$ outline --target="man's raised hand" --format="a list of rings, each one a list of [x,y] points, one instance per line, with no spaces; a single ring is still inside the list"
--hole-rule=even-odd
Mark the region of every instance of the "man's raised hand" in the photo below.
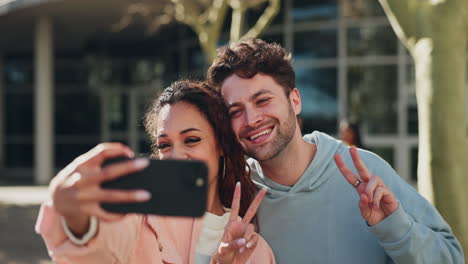
[[[334,158],[337,166],[349,184],[355,188],[360,198],[359,206],[362,216],[370,226],[377,224],[391,214],[398,208],[399,204],[393,193],[386,186],[380,177],[376,175],[371,175],[369,171],[358,154],[358,150],[352,146],[349,150],[355,167],[358,172],[359,177],[352,172],[346,165],[339,154],[335,154]]]

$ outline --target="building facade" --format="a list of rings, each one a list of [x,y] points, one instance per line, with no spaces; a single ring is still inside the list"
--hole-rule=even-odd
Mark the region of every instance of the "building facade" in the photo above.
[[[203,79],[208,64],[201,51],[195,34],[184,24],[172,23],[162,26],[156,32],[148,32],[147,25],[142,19],[116,30],[132,1],[119,0],[111,1],[69,0],[45,1],[0,0],[0,155],[0,183],[28,183],[47,184],[52,176],[77,156],[103,141],[119,141],[129,145],[138,153],[149,153],[150,145],[142,124],[142,118],[150,100],[169,83],[180,78]],[[403,178],[412,183],[416,181],[418,134],[414,68],[411,57],[395,35],[378,1],[369,0],[357,1],[360,5],[347,7],[336,0],[309,1],[305,0],[283,0],[281,11],[262,38],[280,43],[293,54],[298,88],[303,99],[303,132],[319,130],[336,136],[340,120],[351,117],[361,120],[363,139],[367,148],[379,154],[391,164]],[[253,25],[264,7],[260,7],[248,14],[246,25]],[[226,44],[228,33],[228,20],[223,38]]]

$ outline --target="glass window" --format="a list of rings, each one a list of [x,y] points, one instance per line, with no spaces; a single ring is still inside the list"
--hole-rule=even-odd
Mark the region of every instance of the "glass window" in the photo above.
[[[116,58],[111,61],[104,61],[100,64],[98,69],[100,73],[99,75],[101,79],[100,80],[101,83],[110,84],[117,84],[117,85],[121,84],[125,85],[127,84],[131,84],[131,80],[132,66],[126,60]]]
[[[139,141],[139,153],[142,155],[148,156],[151,155],[152,151],[151,148],[151,144],[149,138],[146,138]]]
[[[273,42],[279,44],[283,47],[284,47],[284,42],[283,35],[281,34],[268,34],[260,37],[267,42],[271,43]]]
[[[418,114],[417,105],[408,105],[407,110],[407,121],[408,123],[407,128],[408,126],[408,131],[407,133],[411,135],[417,135],[418,133]]]
[[[34,74],[33,71],[33,64],[32,59],[20,59],[14,58],[16,59],[6,59],[4,63],[4,81],[7,86],[10,85],[26,85],[32,89],[33,79]]]
[[[101,114],[99,97],[94,95],[81,93],[79,94],[56,94],[55,99],[55,130],[57,134],[91,134],[98,135],[100,132],[100,126]]]
[[[85,153],[95,146],[99,143],[97,140],[96,142],[88,143],[84,143],[76,144],[72,143],[62,144],[55,144],[55,166],[58,167],[64,167],[74,160],[77,157]]]
[[[350,66],[348,69],[348,116],[362,120],[368,133],[373,134],[395,134],[397,131],[397,120],[398,116],[397,109],[397,70],[395,65],[389,66]]]
[[[257,22],[260,17],[264,12],[267,7],[269,6],[268,2],[263,4],[262,4],[257,7],[250,9],[247,13],[246,18],[246,22],[247,30],[253,27]],[[283,2],[281,2],[280,7],[280,9],[276,16],[274,17],[270,25],[278,25],[283,24],[284,18],[284,6]]]
[[[32,94],[28,93],[24,94],[15,94],[5,93],[4,102],[5,103],[6,135],[33,135],[33,128],[34,124],[33,119],[33,106],[34,106]]]
[[[128,136],[118,137],[114,135],[114,137],[109,141],[112,142],[116,142],[124,144],[124,145],[129,146],[128,140],[126,139],[127,137]]]
[[[407,94],[406,93],[408,103],[407,108],[407,129],[408,129],[407,133],[411,135],[418,135],[418,114],[416,94],[415,87],[415,69],[413,64],[408,64],[406,67],[406,85],[405,83],[406,88]]]
[[[202,69],[203,70],[207,69],[207,59],[205,55],[199,46],[197,46],[188,49],[188,70],[189,72]]]
[[[336,128],[338,111],[337,98],[337,68],[310,68],[296,67],[296,85],[301,95],[302,101],[302,111],[300,116],[302,120],[303,129],[301,130],[305,133],[309,133],[315,130],[317,130],[331,134],[336,133]]]
[[[5,167],[10,168],[32,168],[33,166],[34,151],[33,144],[29,143],[21,144],[11,144],[7,143],[5,146]]]
[[[397,53],[398,40],[395,34],[390,26],[382,26],[380,27],[369,27],[349,28],[347,31],[348,39],[347,44],[347,48],[348,56],[359,56],[382,55],[396,55]]]
[[[298,60],[303,60],[329,58],[337,58],[337,29],[323,29],[321,30],[305,32],[296,32],[294,35],[294,58]]]
[[[109,96],[108,105],[108,109],[107,109],[109,117],[110,127],[111,131],[125,131],[128,127],[128,95],[116,91],[111,93]]]
[[[88,76],[87,69],[82,62],[80,58],[64,58],[60,59],[60,58],[56,60],[54,69],[55,73],[54,75],[56,84],[88,84]],[[58,88],[61,86],[57,86]]]
[[[166,74],[163,75],[170,74],[177,74],[181,71],[180,66],[180,56],[178,48],[177,50],[174,50],[165,55],[164,62],[164,66]]]
[[[384,147],[378,146],[380,147],[369,147],[369,150],[373,152],[389,163],[393,168],[394,166],[394,148],[392,147]]]
[[[312,1],[308,0],[293,0],[292,18],[295,22],[308,21],[316,21],[325,20],[336,19],[338,15],[338,7],[337,0],[316,0]]]
[[[386,16],[379,2],[374,0],[361,0],[359,1],[340,1],[342,10],[344,16],[349,17],[357,18],[368,17],[379,17]]]
[[[150,106],[156,98],[156,97],[160,92],[159,91],[155,91],[154,93],[146,95],[139,95],[137,105],[138,103],[138,117],[137,115],[138,121],[138,130],[143,133],[146,133],[144,125],[144,117]]]
[[[160,62],[156,59],[138,59],[131,64],[133,69],[131,73],[131,82],[134,84],[139,84],[150,83],[155,80],[159,79],[164,72],[164,64]]]
[[[411,162],[411,172],[410,179],[415,182],[417,182],[418,178],[417,174],[418,160],[418,148],[419,147],[415,146],[411,148],[411,158],[410,156]]]

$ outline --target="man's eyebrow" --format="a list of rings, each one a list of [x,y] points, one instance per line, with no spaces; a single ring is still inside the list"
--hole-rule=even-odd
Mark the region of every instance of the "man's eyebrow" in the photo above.
[[[249,98],[251,102],[252,101],[254,100],[258,97],[264,94],[273,94],[273,92],[269,90],[265,89],[263,89],[259,91],[254,94]]]
[[[264,94],[272,94],[274,93],[269,90],[265,89],[263,89],[250,96],[249,101],[253,101],[258,97]],[[242,105],[240,103],[236,102],[234,103],[233,103],[228,106],[228,110],[229,110],[234,107]]]
[[[196,128],[188,128],[183,130],[178,134],[183,134],[193,131],[202,131]],[[164,133],[163,133],[159,135],[157,135],[157,138],[168,137],[168,135]]]

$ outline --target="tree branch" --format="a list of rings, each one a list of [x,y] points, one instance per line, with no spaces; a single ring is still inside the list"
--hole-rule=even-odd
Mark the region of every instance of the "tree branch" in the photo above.
[[[280,9],[280,0],[269,0],[269,4],[267,8],[266,8],[264,12],[257,21],[257,22],[245,35],[240,38],[242,39],[246,39],[258,37],[266,28],[272,21],[279,11]]]
[[[227,0],[214,0],[213,3],[213,8],[210,9],[209,16],[209,22],[210,22],[212,26],[211,33],[216,40],[216,41],[219,39],[226,14],[228,10],[228,5]]]
[[[400,39],[404,40],[403,42],[409,45],[414,45],[418,37],[419,39],[420,31],[419,33],[416,25],[417,21],[416,17],[418,11],[421,11],[422,5],[426,5],[420,0],[379,0],[379,1],[385,12],[395,32]]]
[[[246,7],[239,1],[230,1],[232,10],[232,15],[231,28],[230,39],[231,41],[235,41],[240,39],[242,35],[242,31],[244,30],[245,12],[247,11]]]

